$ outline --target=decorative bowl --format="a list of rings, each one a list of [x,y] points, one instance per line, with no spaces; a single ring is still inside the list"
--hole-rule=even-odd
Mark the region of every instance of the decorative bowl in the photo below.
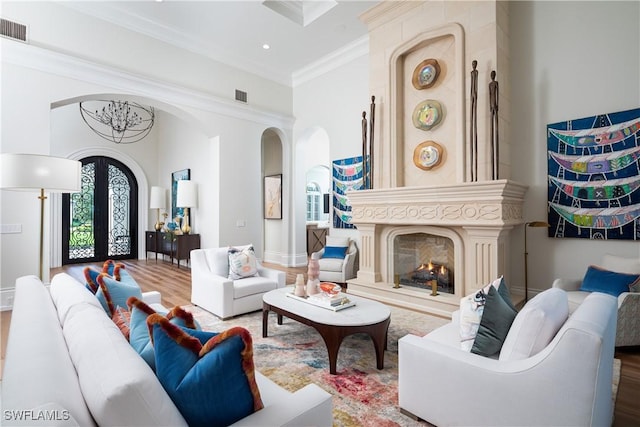
[[[341,286],[335,283],[331,282],[320,282],[319,286],[322,292],[331,296],[335,295],[341,292],[342,289]]]

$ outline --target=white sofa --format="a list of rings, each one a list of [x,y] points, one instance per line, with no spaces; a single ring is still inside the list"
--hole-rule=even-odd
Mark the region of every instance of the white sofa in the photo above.
[[[535,310],[525,311],[526,306],[517,315],[506,338],[499,359],[489,358],[461,350],[460,346],[459,323],[455,315],[452,322],[423,337],[408,335],[399,339],[399,405],[403,410],[440,427],[455,426],[606,426],[613,420],[612,387],[616,310],[615,298],[606,294],[595,293],[587,297],[582,304],[560,327],[556,334],[549,330],[550,342],[543,347],[546,340],[539,340],[542,327],[541,315],[548,307],[547,316],[562,311],[556,320],[566,318],[568,311],[566,294],[560,289],[549,289],[533,298],[527,305],[546,297],[546,301]],[[522,355],[505,359],[502,353],[514,348],[515,338],[524,338],[527,326],[530,337],[517,343],[522,349],[531,347],[530,356]],[[543,348],[538,353],[530,342]]]
[[[2,425],[157,426],[175,426],[186,425],[185,420],[164,390],[153,371],[133,349],[118,328],[105,313],[97,299],[81,284],[69,275],[62,273],[53,277],[50,290],[35,276],[20,277],[17,281],[2,383]],[[292,394],[257,372],[256,377],[264,408],[237,422],[236,426],[288,426],[307,425],[330,426],[332,422],[332,403],[330,395],[312,383]],[[155,307],[159,307],[160,297],[158,292],[144,293],[145,301]]]
[[[263,304],[262,295],[268,291],[285,286],[286,272],[266,268],[257,262],[257,276],[233,280],[229,278],[228,247],[197,249],[191,251],[191,302],[223,319],[262,309]],[[245,248],[245,245],[238,248]]]
[[[631,346],[640,346],[640,293],[636,292],[625,292],[618,296],[618,317],[616,331],[616,347]],[[626,258],[608,254],[604,254],[600,267],[610,271],[629,274],[640,274],[640,258]],[[552,287],[562,289],[567,291],[569,302],[570,312],[573,312],[584,300],[591,292],[580,291],[582,279],[571,279],[559,278],[554,280]]]

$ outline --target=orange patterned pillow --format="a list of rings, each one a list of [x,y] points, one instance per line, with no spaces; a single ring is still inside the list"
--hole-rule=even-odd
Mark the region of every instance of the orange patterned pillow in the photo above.
[[[113,322],[115,323],[128,341],[130,336],[130,318],[131,314],[130,311],[125,308],[119,306],[116,307],[114,315],[112,317]]]

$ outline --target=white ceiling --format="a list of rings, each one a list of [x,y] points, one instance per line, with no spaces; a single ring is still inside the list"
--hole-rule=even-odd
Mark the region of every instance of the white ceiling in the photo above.
[[[260,0],[202,1],[168,0],[162,1],[147,1],[77,1],[59,3],[81,12],[211,58],[281,83],[291,84],[296,72],[300,73],[319,60],[352,45],[357,45],[367,41],[367,28],[359,19],[359,15],[379,2],[363,0],[337,0],[337,4],[324,14],[305,26],[295,23],[262,4]],[[269,50],[262,49],[265,42],[271,46]],[[288,0],[283,3],[294,3]]]

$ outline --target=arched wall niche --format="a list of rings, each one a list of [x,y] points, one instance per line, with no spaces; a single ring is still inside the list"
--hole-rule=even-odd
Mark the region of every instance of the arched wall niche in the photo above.
[[[391,188],[398,187],[461,183],[465,181],[466,171],[465,126],[466,122],[465,105],[465,84],[464,61],[465,56],[464,33],[463,27],[456,23],[450,23],[422,33],[396,47],[389,59],[390,117],[391,154],[387,166],[391,179],[390,184]],[[417,168],[413,163],[413,152],[417,145],[427,141],[432,141],[444,147],[444,160],[437,168],[427,171]],[[440,102],[442,118],[440,123],[428,130],[417,129],[413,124],[412,115],[417,105],[426,100],[434,100]],[[433,86],[425,89],[416,89],[412,83],[412,75],[420,63],[427,59],[434,59],[438,61],[440,72]]]
[[[278,220],[268,219],[263,219],[263,250],[262,259],[266,261],[281,264],[286,263],[287,246],[287,239],[282,237],[287,235],[288,214],[289,204],[287,195],[288,193],[287,186],[289,179],[284,172],[285,168],[284,152],[286,151],[284,142],[285,136],[281,129],[270,127],[263,131],[261,139],[261,158],[262,178],[264,183],[264,177],[278,174],[282,175],[281,188],[281,203],[282,219]],[[266,197],[264,185],[261,183],[262,193],[262,205],[264,210],[264,202]]]

